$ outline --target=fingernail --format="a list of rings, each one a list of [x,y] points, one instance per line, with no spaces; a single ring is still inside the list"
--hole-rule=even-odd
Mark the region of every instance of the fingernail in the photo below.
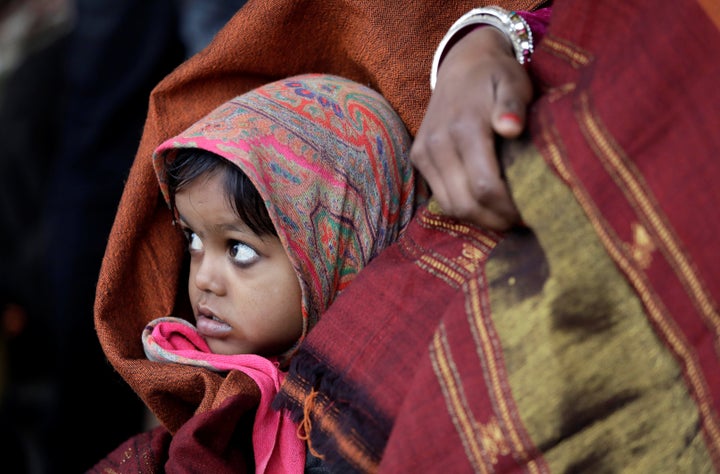
[[[517,114],[510,112],[506,112],[500,116],[500,120],[505,121],[511,121],[518,125],[522,125],[522,122],[520,118]]]

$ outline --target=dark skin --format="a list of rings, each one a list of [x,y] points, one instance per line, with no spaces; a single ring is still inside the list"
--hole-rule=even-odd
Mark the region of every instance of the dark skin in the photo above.
[[[428,182],[436,199],[445,214],[475,223],[491,230],[504,231],[520,223],[520,216],[502,176],[494,145],[495,134],[506,139],[517,138],[524,130],[527,107],[532,98],[532,84],[524,67],[517,62],[509,40],[499,31],[491,27],[483,27],[472,30],[464,36],[446,53],[438,70],[437,83],[411,150],[411,160]]]

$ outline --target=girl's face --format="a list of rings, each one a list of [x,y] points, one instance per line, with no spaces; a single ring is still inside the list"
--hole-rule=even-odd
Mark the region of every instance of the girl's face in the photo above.
[[[251,231],[233,210],[224,193],[221,173],[213,173],[208,176],[202,176],[189,183],[176,194],[175,201],[180,223],[187,237],[190,256],[189,294],[199,333],[204,337],[213,353],[224,354],[240,354],[251,353],[266,356],[278,355],[291,347],[302,334],[301,290],[298,278],[279,239],[273,235],[259,236]]]

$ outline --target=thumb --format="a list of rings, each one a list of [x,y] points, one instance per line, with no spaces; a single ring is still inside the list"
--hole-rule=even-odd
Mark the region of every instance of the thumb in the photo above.
[[[515,138],[522,134],[525,127],[527,107],[532,98],[533,90],[529,77],[521,65],[514,63],[515,69],[499,81],[493,106],[492,119],[493,130],[503,138]]]
[[[522,133],[525,127],[526,111],[526,106],[516,101],[506,101],[497,103],[493,112],[492,119],[492,126],[494,131],[503,138],[516,138]]]

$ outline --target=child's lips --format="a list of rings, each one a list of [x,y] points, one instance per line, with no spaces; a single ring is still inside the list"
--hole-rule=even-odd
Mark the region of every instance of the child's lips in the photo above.
[[[199,314],[196,319],[196,326],[198,331],[202,336],[212,338],[223,338],[232,330],[231,326],[225,322],[211,316]]]

